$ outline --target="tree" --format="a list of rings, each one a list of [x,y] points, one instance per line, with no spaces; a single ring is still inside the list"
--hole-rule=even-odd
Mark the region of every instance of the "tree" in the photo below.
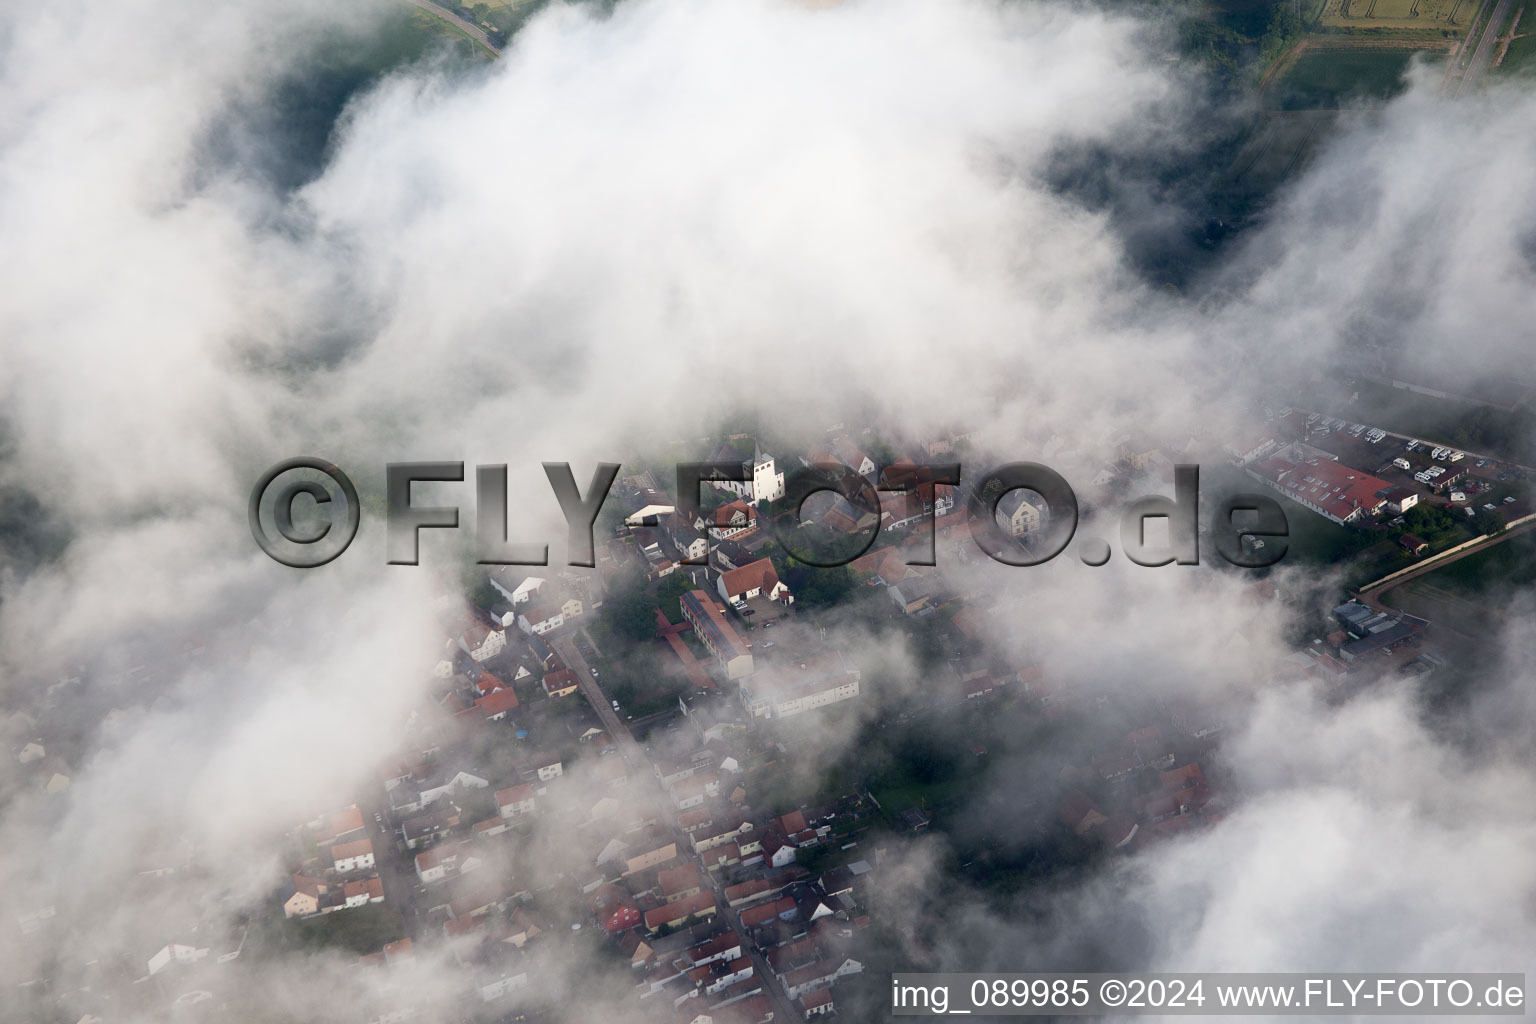
[[[1441,539],[1454,530],[1456,522],[1451,513],[1444,509],[1434,505],[1418,504],[1404,514],[1405,529],[1429,542]]]
[[[854,575],[847,565],[825,568],[807,566],[790,559],[784,578],[794,595],[797,606],[810,610],[830,607],[843,602],[856,590],[857,584]]]
[[[1506,523],[1501,512],[1494,510],[1485,510],[1480,519],[1479,525],[1483,535],[1491,537],[1499,535],[1506,529]]]
[[[686,567],[680,567],[665,579],[658,589],[657,604],[672,622],[677,622],[681,619],[680,599],[683,594],[695,588],[691,574]]]
[[[615,580],[603,604],[602,621],[615,636],[628,642],[638,642],[655,636],[657,628],[654,602],[646,592],[644,575],[636,571],[632,571]]]

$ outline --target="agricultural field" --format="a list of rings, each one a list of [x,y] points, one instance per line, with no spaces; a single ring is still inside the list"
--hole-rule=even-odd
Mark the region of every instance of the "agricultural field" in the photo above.
[[[1398,94],[1405,86],[1405,75],[1416,50],[1408,48],[1307,49],[1294,59],[1266,89],[1266,106],[1288,111],[1342,109],[1376,106]]]
[[[1478,10],[1478,0],[1326,0],[1320,22],[1323,27],[1334,28],[1419,30],[1459,34],[1464,33]]]
[[[1464,558],[1457,560],[1382,595],[1383,604],[1426,617],[1443,626],[1468,636],[1480,636],[1496,631],[1506,623],[1505,602],[1536,582],[1536,533],[1526,532]]]
[[[541,0],[494,0],[493,2],[465,3],[455,9],[460,15],[486,29],[510,36],[525,18],[540,6]],[[448,0],[444,5],[454,9],[453,0]]]
[[[1227,189],[1246,194],[1265,194],[1276,188],[1304,164],[1333,127],[1334,114],[1327,111],[1277,111],[1262,116],[1251,135],[1238,151],[1227,174]]]
[[[1536,26],[1528,16],[1524,6],[1516,10],[1511,26],[1506,30],[1506,34],[1513,34],[1514,38],[1508,42],[1499,62],[1494,69],[1495,74],[1507,75],[1527,72],[1536,67]]]

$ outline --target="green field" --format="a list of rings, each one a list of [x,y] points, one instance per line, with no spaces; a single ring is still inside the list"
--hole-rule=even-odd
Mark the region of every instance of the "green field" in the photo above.
[[[1342,49],[1310,50],[1301,54],[1269,89],[1268,105],[1284,110],[1332,109],[1375,106],[1398,94],[1404,87],[1404,77],[1414,51],[1407,49],[1384,49]]]
[[[1530,73],[1536,66],[1536,31],[1532,31],[1532,26],[1525,16],[1521,18],[1521,34],[1511,42],[1502,62],[1494,71],[1498,74],[1507,74]]]
[[[1436,586],[1459,596],[1470,598],[1481,596],[1491,589],[1506,587],[1518,588],[1536,585],[1536,533],[1527,532],[1512,537],[1485,550],[1451,563],[1421,578]]]
[[[1536,534],[1523,533],[1442,567],[1382,594],[1382,603],[1425,618],[1473,638],[1496,632],[1506,623],[1506,601],[1511,595],[1536,584]]]

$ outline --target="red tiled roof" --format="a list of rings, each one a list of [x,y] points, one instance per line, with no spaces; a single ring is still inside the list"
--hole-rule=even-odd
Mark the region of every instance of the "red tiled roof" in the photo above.
[[[770,559],[762,558],[739,568],[725,572],[721,577],[726,594],[735,596],[758,587],[768,592],[780,582]]]
[[[669,895],[685,891],[692,888],[701,888],[704,884],[698,866],[690,862],[673,869],[664,870],[658,873],[658,882],[664,894]]]
[[[543,684],[546,694],[578,686],[579,680],[574,671],[569,669],[562,669],[546,674],[543,678]]]
[[[480,711],[488,718],[498,714],[502,714],[518,707],[520,703],[511,687],[499,690],[480,698],[475,702]]]
[[[346,883],[344,890],[344,898],[350,899],[356,896],[365,894],[371,899],[383,898],[382,880],[377,875],[369,878]]]
[[[790,897],[783,897],[777,901],[748,909],[741,912],[740,919],[743,927],[755,927],[773,920],[780,915],[796,908],[795,901]]]
[[[372,850],[371,839],[364,838],[353,842],[332,846],[331,851],[333,860],[343,860],[371,854]]]
[[[497,791],[496,796],[498,807],[513,805],[533,798],[534,790],[532,784],[522,784]]]
[[[644,923],[647,928],[653,930],[669,922],[715,909],[714,894],[708,891],[704,891],[697,894],[651,910],[644,915]]]

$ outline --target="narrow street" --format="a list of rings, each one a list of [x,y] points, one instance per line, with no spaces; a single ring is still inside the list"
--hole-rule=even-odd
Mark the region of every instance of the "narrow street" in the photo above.
[[[776,1020],[792,1021],[801,1019],[801,1012],[788,997],[778,979],[742,924],[738,912],[726,904],[722,877],[707,869],[679,824],[679,816],[669,794],[661,789],[657,775],[643,747],[634,738],[627,726],[612,709],[611,702],[592,673],[590,667],[569,634],[552,641],[551,646],[578,678],[581,691],[598,715],[630,770],[632,781],[638,775],[644,775],[656,789],[659,807],[665,817],[668,829],[683,855],[694,864],[708,880],[716,900],[717,914],[733,931],[773,1004]]]
[[[398,828],[391,826],[382,787],[368,787],[364,797],[357,802],[363,814],[365,829],[373,846],[376,869],[382,884],[386,904],[396,908],[404,935],[414,941],[419,939],[419,911],[416,901],[418,884],[413,869],[413,855],[408,851],[402,854],[395,848],[400,836]]]

